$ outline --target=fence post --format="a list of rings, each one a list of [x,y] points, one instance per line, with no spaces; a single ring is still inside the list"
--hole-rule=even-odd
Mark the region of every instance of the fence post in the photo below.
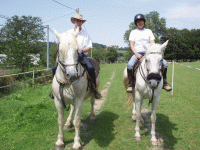
[[[173,90],[174,86],[173,88],[174,76],[174,61],[173,59],[173,63],[172,66],[173,64],[172,69],[172,90],[171,95],[173,95]]]
[[[34,89],[34,69],[33,71],[33,76],[32,85]]]

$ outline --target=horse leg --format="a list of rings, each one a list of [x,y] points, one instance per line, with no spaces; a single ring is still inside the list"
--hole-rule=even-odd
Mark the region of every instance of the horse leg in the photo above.
[[[156,109],[159,101],[159,97],[156,98],[155,97],[152,103],[152,110],[151,119],[152,125],[151,130],[151,134],[152,138],[151,136],[152,145],[157,145],[156,133],[155,130],[156,116]]]
[[[136,112],[135,101],[133,97],[133,106],[132,117],[132,121],[135,121],[136,119]]]
[[[136,124],[135,131],[136,129],[135,137],[137,141],[140,141],[141,140],[141,136],[139,132],[140,128],[139,126],[139,122],[141,117],[141,107],[142,99],[140,94],[138,93],[140,92],[136,92],[135,95],[135,100],[136,114]]]
[[[64,126],[64,130],[69,130],[72,126],[73,121],[72,123],[73,116],[74,108],[74,107],[72,104],[71,107],[70,113]]]
[[[59,130],[58,139],[55,145],[56,145],[55,148],[56,149],[60,149],[64,148],[64,141],[63,143],[64,139],[63,129],[64,121],[65,121],[64,118],[64,109],[61,103],[60,104],[55,96],[54,100],[55,98],[55,105],[57,109],[58,113],[58,120]]]
[[[83,104],[83,99],[76,99],[75,104],[75,115],[74,119],[75,135],[73,149],[76,149],[74,150],[81,148],[81,142],[80,144],[81,140],[79,134],[79,130],[81,125],[81,121],[80,117],[81,119],[81,115]]]
[[[94,107],[95,99],[93,95],[92,94],[90,101],[91,99],[91,108],[90,119],[90,123],[94,123],[95,122],[95,118]]]

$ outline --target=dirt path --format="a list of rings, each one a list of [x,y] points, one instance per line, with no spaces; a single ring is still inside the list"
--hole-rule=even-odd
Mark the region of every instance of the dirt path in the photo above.
[[[98,115],[100,112],[100,110],[102,106],[105,101],[109,87],[110,87],[110,84],[115,74],[115,71],[114,71],[110,79],[104,86],[103,90],[101,91],[102,97],[100,100],[95,100],[94,108],[95,114],[96,115]]]

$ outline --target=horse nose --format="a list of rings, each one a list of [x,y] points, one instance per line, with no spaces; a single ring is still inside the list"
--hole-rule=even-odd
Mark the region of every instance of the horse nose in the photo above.
[[[149,80],[149,84],[152,89],[156,89],[158,87],[159,81],[152,79],[153,80]]]

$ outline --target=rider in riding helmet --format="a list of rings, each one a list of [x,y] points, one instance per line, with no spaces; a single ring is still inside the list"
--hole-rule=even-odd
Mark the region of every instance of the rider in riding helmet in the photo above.
[[[135,86],[135,80],[132,76],[134,75],[133,65],[134,67],[135,63],[145,55],[146,51],[144,48],[142,43],[144,43],[148,45],[151,43],[155,43],[155,38],[153,32],[149,29],[144,28],[145,26],[145,16],[142,14],[137,14],[134,19],[135,24],[137,27],[137,29],[132,30],[129,37],[130,45],[132,52],[133,50],[133,55],[129,61],[127,65],[127,71],[129,83],[127,90],[128,93],[132,93]],[[163,88],[167,91],[171,91],[172,89],[171,87],[167,85],[166,77],[168,64],[167,66],[167,61],[163,59],[164,70],[163,73]]]
[[[86,55],[90,51],[92,47],[92,43],[91,39],[89,35],[86,31],[82,29],[82,24],[87,20],[83,20],[83,18],[81,14],[76,14],[75,17],[71,17],[71,21],[75,26],[74,28],[67,31],[67,32],[71,32],[73,33],[79,26],[79,32],[77,36],[77,42],[79,46],[78,52],[79,54],[79,60],[84,61],[87,65],[87,67],[86,68],[89,74],[90,79],[92,83],[92,89],[90,89],[94,92],[94,96],[96,99],[100,99],[101,98],[101,94],[100,93],[97,89],[96,82],[95,68],[93,66],[90,62]],[[57,65],[54,65],[52,69],[53,76],[54,76],[57,68]],[[53,95],[49,96],[52,97],[53,97]]]

